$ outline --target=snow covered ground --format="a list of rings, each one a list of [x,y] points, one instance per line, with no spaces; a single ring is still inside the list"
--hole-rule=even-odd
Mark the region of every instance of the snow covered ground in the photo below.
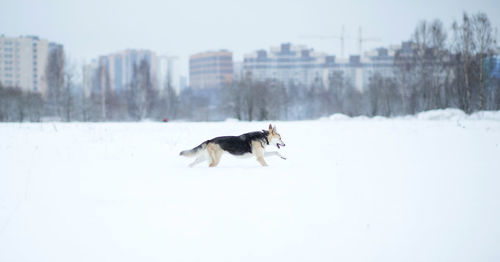
[[[225,155],[218,168],[208,168],[205,163],[192,168],[186,167],[193,159],[178,156],[179,151],[191,148],[213,136],[234,135],[266,128],[269,122],[169,123],[0,123],[0,261],[338,261],[500,261],[500,116],[497,111],[466,116],[459,111],[445,110],[424,113],[417,116],[392,119],[335,116],[315,121],[275,122],[287,146],[279,151],[289,159],[269,158],[269,167],[263,168],[254,159],[240,159]]]

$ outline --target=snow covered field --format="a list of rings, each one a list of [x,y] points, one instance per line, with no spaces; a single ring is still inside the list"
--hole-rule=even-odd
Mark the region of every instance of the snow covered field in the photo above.
[[[348,118],[338,115],[315,121],[275,122],[286,146],[279,151],[289,159],[267,158],[269,167],[263,168],[253,159],[239,159],[224,155],[218,168],[208,168],[206,162],[192,168],[186,167],[193,159],[178,156],[179,151],[191,148],[213,136],[234,135],[266,128],[269,122],[172,123],[0,123],[0,261],[329,261],[500,261],[500,122],[497,113],[483,113],[467,117],[455,110],[422,113],[418,116],[393,119]]]

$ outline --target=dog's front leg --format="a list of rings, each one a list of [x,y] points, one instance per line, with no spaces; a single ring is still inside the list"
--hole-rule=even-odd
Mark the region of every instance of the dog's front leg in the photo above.
[[[262,156],[258,156],[257,159],[258,162],[263,166],[268,166],[263,157]]]
[[[264,152],[264,155],[265,157],[270,156],[277,156],[285,160],[286,160],[286,158],[280,154],[280,153],[276,151],[271,151],[273,152]]]

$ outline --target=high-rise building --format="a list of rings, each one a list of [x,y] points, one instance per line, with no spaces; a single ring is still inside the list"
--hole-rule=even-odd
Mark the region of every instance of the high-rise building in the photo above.
[[[317,79],[322,79],[322,70],[324,66],[326,57],[324,53],[318,53],[304,46],[294,46],[289,43],[285,43],[278,47],[271,47],[270,51],[263,50],[259,50],[249,54],[245,55],[243,63],[243,75],[250,73],[253,78],[260,80],[272,79],[287,84],[310,84]]]
[[[125,89],[132,81],[134,72],[134,67],[138,67],[144,61],[149,65],[150,75],[154,87],[157,83],[157,74],[158,60],[156,55],[154,52],[147,50],[141,50],[130,49],[108,55],[99,57],[99,66],[104,67],[109,75],[110,85],[110,89],[119,92]]]
[[[42,39],[36,36],[5,37],[4,35],[0,35],[0,82],[5,86],[19,87],[24,91],[38,92],[45,96],[47,92],[47,88],[46,67],[51,50],[58,48],[63,49],[62,45],[50,42],[46,39]]]
[[[100,92],[105,85],[109,85],[107,88],[116,92],[120,92],[126,89],[133,79],[134,75],[134,68],[138,68],[143,61],[146,62],[149,67],[151,80],[153,87],[158,88],[158,58],[154,52],[147,50],[142,50],[128,49],[126,50],[107,55],[100,56],[97,60],[93,60],[91,63],[84,66],[83,73],[83,81],[85,93],[88,95],[92,92]]]
[[[180,92],[184,89],[188,87],[187,78],[186,76],[180,76],[179,79],[179,92]]]
[[[189,75],[190,86],[194,88],[214,88],[226,86],[232,83],[233,71],[233,65],[232,52],[225,50],[221,50],[219,51],[212,51],[200,53],[190,56],[189,65]]]
[[[158,86],[159,90],[163,90],[166,86],[168,82],[174,90],[179,94],[180,88],[180,83],[178,58],[174,56],[165,56],[163,55],[158,57]]]
[[[269,79],[276,80],[285,84],[294,84],[310,86],[319,81],[326,85],[328,85],[330,75],[335,71],[340,71],[344,77],[348,81],[356,88],[361,91],[365,90],[368,85],[370,77],[376,72],[388,77],[392,75],[393,67],[394,50],[382,48],[369,52],[365,56],[353,55],[346,59],[337,60],[335,56],[324,54],[326,53],[318,52],[304,46],[294,46],[289,43],[285,43],[278,47],[273,47],[268,51],[262,49],[246,55],[243,62],[243,72],[239,74],[244,76],[250,74],[255,80],[264,81]]]

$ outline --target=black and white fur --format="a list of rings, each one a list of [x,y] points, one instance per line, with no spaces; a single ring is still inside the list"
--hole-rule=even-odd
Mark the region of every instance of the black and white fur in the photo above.
[[[287,159],[276,151],[270,152],[266,152],[265,149],[269,144],[275,144],[279,150],[280,146],[285,146],[280,135],[276,132],[276,128],[269,124],[269,130],[265,130],[247,133],[237,136],[222,136],[211,139],[204,142],[192,149],[180,152],[180,155],[188,157],[196,157],[195,161],[189,165],[190,167],[207,160],[209,161],[209,166],[213,167],[217,166],[223,153],[228,153],[232,155],[242,157],[255,156],[258,162],[263,166],[268,166],[263,157],[270,156],[278,156],[283,159]]]

